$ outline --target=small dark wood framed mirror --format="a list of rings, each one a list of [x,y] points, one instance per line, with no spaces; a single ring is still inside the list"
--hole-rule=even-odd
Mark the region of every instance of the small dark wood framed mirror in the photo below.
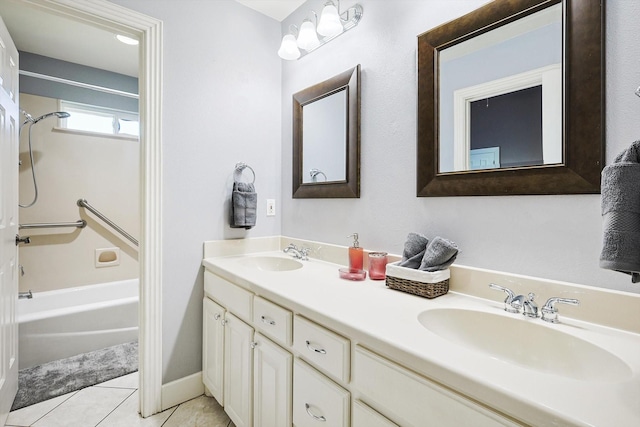
[[[359,198],[360,188],[360,65],[329,79],[294,94],[293,99],[293,198]]]
[[[600,193],[600,172],[604,162],[604,3],[599,0],[495,0],[480,8],[418,36],[417,196],[442,196]],[[493,123],[486,114],[489,110],[512,111],[517,94],[533,99],[531,111],[537,111],[539,117],[529,120],[533,114],[525,113],[526,120],[496,113]],[[509,157],[509,152],[533,134],[538,134],[535,153],[520,159]],[[522,128],[527,120],[534,122],[534,130],[505,135],[496,130],[508,127]],[[556,59],[545,58],[523,71],[522,64],[537,56],[547,57],[554,53]],[[547,40],[546,46],[533,39],[534,34],[543,33],[554,26],[556,33],[537,38]],[[506,40],[526,39],[523,44],[509,50],[505,48]],[[493,133],[483,139],[479,135],[488,130]],[[504,41],[495,34],[507,31]],[[452,82],[455,78],[468,79],[465,83]],[[455,70],[451,64],[464,64]]]

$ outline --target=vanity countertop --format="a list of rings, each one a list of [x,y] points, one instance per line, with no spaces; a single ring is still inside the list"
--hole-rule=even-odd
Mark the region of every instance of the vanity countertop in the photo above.
[[[521,319],[527,322],[537,322],[541,326],[570,334],[611,351],[627,364],[630,372],[623,379],[614,381],[600,379],[585,381],[533,370],[506,362],[445,339],[423,327],[418,320],[419,313],[432,308],[453,308],[480,311],[507,317],[521,315],[504,313],[502,301],[503,295],[496,293],[495,301],[452,292],[434,299],[425,299],[386,288],[384,281],[348,281],[337,277],[340,265],[311,258],[301,269],[286,271],[264,271],[257,268],[248,268],[244,263],[248,257],[265,256],[290,258],[279,250],[241,255],[205,258],[202,263],[206,269],[254,293],[291,309],[330,328],[349,336],[352,340],[455,390],[466,396],[530,425],[585,426],[637,426],[640,422],[640,334],[572,319],[561,315],[561,324],[548,324],[538,319]]]

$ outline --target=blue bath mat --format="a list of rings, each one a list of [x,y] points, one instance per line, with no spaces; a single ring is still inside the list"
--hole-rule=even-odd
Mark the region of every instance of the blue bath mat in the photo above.
[[[119,377],[134,372],[138,370],[138,345],[137,341],[98,350],[24,369],[19,371],[19,379],[18,391],[11,410],[15,410]]]

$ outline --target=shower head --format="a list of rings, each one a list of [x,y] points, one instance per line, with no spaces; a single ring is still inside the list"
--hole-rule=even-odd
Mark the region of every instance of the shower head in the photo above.
[[[20,111],[25,117],[25,123],[29,122],[33,122],[34,120],[32,116],[29,113],[22,109],[20,109]]]
[[[70,116],[71,115],[67,112],[51,112],[34,119],[29,116],[30,117],[33,124],[34,124],[42,120],[52,116],[55,116],[59,118],[66,118]]]

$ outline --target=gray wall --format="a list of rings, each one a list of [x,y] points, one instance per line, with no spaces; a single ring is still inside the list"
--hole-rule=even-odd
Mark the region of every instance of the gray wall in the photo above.
[[[20,69],[44,75],[108,88],[136,94],[138,93],[138,79],[134,77],[60,60],[27,52],[20,52]],[[138,112],[138,99],[111,94],[74,86],[30,76],[20,75],[20,92],[35,95],[133,112]]]
[[[309,2],[281,25],[232,1],[117,0],[113,2],[164,20],[164,111],[163,128],[164,208],[163,359],[165,383],[201,370],[202,242],[206,240],[281,234],[347,245],[346,234],[359,231],[363,247],[400,253],[407,232],[416,231],[453,238],[463,249],[458,263],[623,290],[640,291],[626,276],[597,268],[601,237],[600,196],[543,196],[415,198],[416,35],[482,5],[485,0],[360,0],[365,14],[359,26],[299,61],[282,63],[276,54],[282,33],[290,23],[299,24],[310,7],[319,12],[324,0]],[[291,198],[291,128],[292,94],[361,63],[362,67],[362,198],[350,200],[329,199],[305,200]],[[640,136],[640,100],[632,93],[640,83],[640,45],[637,40],[637,21],[640,5],[636,0],[608,0],[607,161]],[[254,167],[261,210],[267,197],[281,201],[276,218],[259,215],[257,226],[248,232],[228,229],[226,205],[235,162],[243,160]]]
[[[279,217],[266,217],[266,198],[281,200],[280,131],[280,60],[276,53],[279,46],[280,23],[230,0],[208,1],[186,0],[114,0],[114,2],[162,20],[164,24],[163,145],[163,349],[164,383],[201,371],[203,274],[201,265],[203,242],[207,240],[275,235],[281,233]],[[235,164],[243,160],[255,170],[259,209],[256,227],[248,231],[228,228],[228,199],[230,195]]]
[[[466,265],[639,293],[640,286],[631,284],[629,276],[598,268],[601,240],[600,195],[416,198],[416,35],[484,4],[483,0],[378,1],[360,0],[365,12],[359,26],[298,61],[283,63],[282,109],[283,205],[282,234],[339,244],[347,244],[346,234],[359,232],[363,248],[400,253],[407,232],[418,231],[430,236],[440,235],[456,241],[462,249],[456,262]],[[358,64],[362,64],[362,138],[361,198],[349,200],[291,200],[291,94]],[[606,4],[607,85],[606,158],[609,162],[633,141],[640,138],[640,99],[632,93],[640,83],[640,44],[637,39],[640,4],[637,0],[608,0]],[[309,9],[321,10],[322,0],[308,2],[281,24],[283,33],[291,23],[300,23]]]

